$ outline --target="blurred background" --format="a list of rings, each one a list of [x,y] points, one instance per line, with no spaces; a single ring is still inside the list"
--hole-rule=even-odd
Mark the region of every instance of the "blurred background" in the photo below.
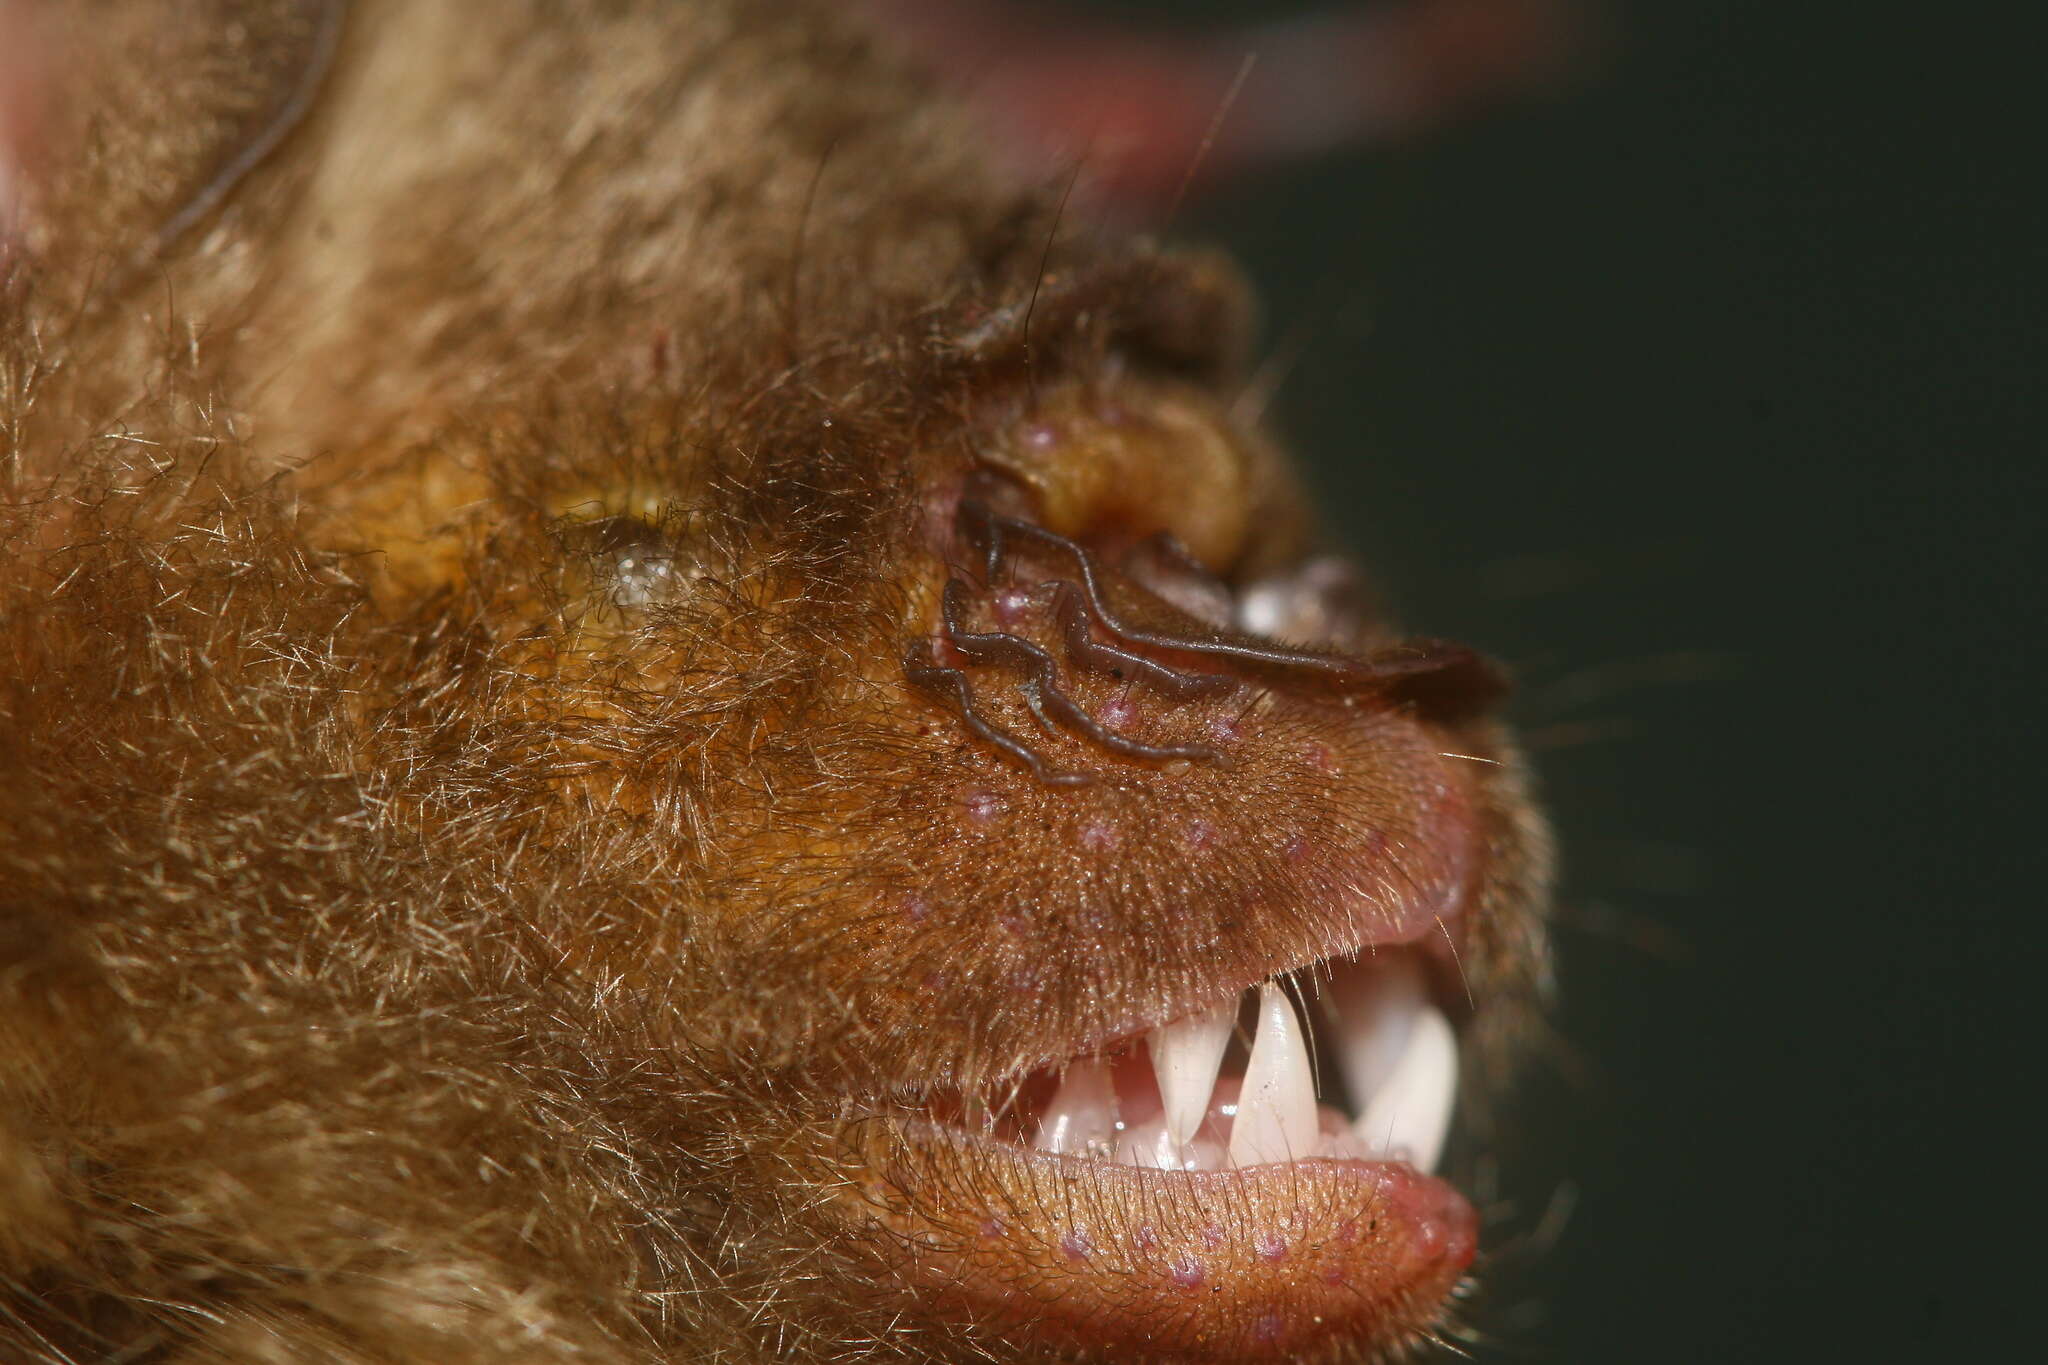
[[[1172,235],[1227,243],[1264,291],[1268,346],[1286,362],[1270,411],[1311,464],[1333,524],[1383,577],[1412,625],[1485,646],[1517,671],[1520,709],[1566,849],[1560,1037],[1526,1105],[1527,1142],[1503,1157],[1499,1259],[1472,1315],[1489,1359],[1555,1361],[1952,1360],[2030,1356],[2032,1153],[2022,1112],[2039,1067],[2040,732],[2042,431],[2031,410],[2043,363],[2031,290],[2044,233],[2021,193],[2045,166],[2024,109],[2029,48],[1943,10],[1741,1],[1601,7],[1587,64],[1559,87],[1381,141],[1228,178],[1181,208]],[[1296,4],[1128,0],[1072,10],[1163,38],[1326,11]]]

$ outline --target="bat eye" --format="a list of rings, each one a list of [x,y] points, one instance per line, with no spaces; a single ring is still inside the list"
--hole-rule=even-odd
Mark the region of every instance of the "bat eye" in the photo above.
[[[699,573],[698,566],[676,535],[637,517],[613,516],[577,525],[564,531],[565,543],[586,563],[594,596],[626,609],[654,606],[672,600]]]

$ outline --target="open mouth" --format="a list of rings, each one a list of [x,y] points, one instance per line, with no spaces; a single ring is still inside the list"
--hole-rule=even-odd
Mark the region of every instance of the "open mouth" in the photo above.
[[[1039,1069],[1003,1088],[956,1102],[952,1121],[969,1131],[1046,1153],[1167,1171],[1218,1171],[1307,1160],[1402,1161],[1429,1173],[1440,1157],[1457,1093],[1457,1042],[1447,1015],[1431,1001],[1424,963],[1413,949],[1387,948],[1323,960],[1099,1051]]]
[[[1483,660],[1439,641],[1383,641],[1345,615],[1344,581],[1313,562],[1273,583],[1230,589],[1178,555],[1056,534],[1023,512],[962,498],[955,517],[964,546],[903,664],[905,679],[957,725],[961,751],[1005,774],[1005,799],[968,812],[920,878],[887,1015],[926,1040],[942,1089],[905,1085],[916,1107],[861,1129],[862,1205],[884,1235],[869,1240],[926,1311],[1067,1357],[1166,1361],[1394,1357],[1436,1337],[1477,1248],[1477,1217],[1460,1193],[1434,1175],[1457,1104],[1461,1045],[1453,1020],[1474,1016],[1457,964],[1496,845],[1483,793],[1489,759],[1466,751],[1499,686]],[[1274,642],[1328,638],[1327,653]]]
[[[1476,1217],[1464,1198],[1434,1175],[1456,1103],[1459,1044],[1445,1003],[1436,998],[1433,955],[1413,942],[1333,956],[1221,997],[1211,1006],[989,1088],[935,1099],[923,1119],[901,1123],[888,1178],[896,1196],[879,1201],[916,1216],[894,1220],[909,1272],[930,1300],[1055,1347],[1128,1358],[1243,1360],[1289,1358],[1341,1341],[1394,1353],[1432,1337],[1476,1250]]]

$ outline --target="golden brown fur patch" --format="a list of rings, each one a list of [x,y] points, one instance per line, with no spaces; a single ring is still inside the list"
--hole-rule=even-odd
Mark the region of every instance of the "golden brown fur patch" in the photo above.
[[[1022,1352],[986,1323],[921,1311],[879,1272],[848,1207],[874,1207],[873,1118],[947,1083],[1024,1066],[1046,1018],[1078,1043],[1235,973],[1252,976],[1313,956],[1318,924],[1235,914],[1249,866],[1280,905],[1336,872],[1248,843],[1231,863],[1146,855],[1146,831],[1116,853],[1132,887],[1098,920],[1001,925],[989,908],[1092,884],[1067,802],[905,683],[905,653],[938,611],[946,514],[976,470],[1019,481],[1076,535],[1176,530],[1232,583],[1300,559],[1311,521],[1275,452],[1212,401],[1233,383],[1242,302],[1221,268],[1055,225],[1058,187],[1009,185],[986,167],[961,115],[833,7],[736,1],[356,4],[301,120],[188,231],[162,233],[297,98],[322,38],[318,5],[25,7],[51,58],[0,305],[0,1357],[46,1361],[966,1360]],[[1337,837],[1371,810],[1403,828],[1422,780],[1375,755],[1410,730],[1507,763],[1456,778],[1486,841],[1460,964],[1474,988],[1475,1076],[1492,1092],[1543,977],[1544,838],[1498,726],[1464,712],[1359,730],[1347,775],[1310,798],[1299,774],[1337,701],[1283,680],[1230,771],[1139,766],[1079,799],[1143,832],[1156,812],[1200,808],[1222,829]],[[651,602],[622,589],[620,536],[646,534],[675,557]],[[1210,930],[1182,952],[1143,947],[1169,906]],[[1431,1301],[1355,1347],[1396,1350],[1438,1320]],[[1004,448],[1049,413],[1060,433],[1040,467]],[[1030,965],[1057,967],[999,1006],[977,1004]],[[1190,479],[1226,488],[1232,517],[1213,499],[1168,506]],[[1378,621],[1349,643],[1366,652],[1396,638]]]

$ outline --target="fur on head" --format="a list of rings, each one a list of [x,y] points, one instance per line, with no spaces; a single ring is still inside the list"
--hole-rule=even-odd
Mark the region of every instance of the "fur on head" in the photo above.
[[[30,1361],[560,1361],[1338,1357],[1399,1353],[1439,1333],[1473,1248],[1457,1196],[1398,1163],[1327,1163],[1337,1175],[1159,1171],[1041,1156],[967,1120],[974,1103],[1250,985],[1376,943],[1418,961],[1461,1030],[1467,1119],[1482,1131],[1544,977],[1545,840],[1480,660],[1397,632],[1316,554],[1313,519],[1275,446],[1232,416],[1249,308],[1228,267],[1061,219],[1060,190],[993,170],[964,114],[838,6],[740,1],[12,3],[1,16],[0,187],[0,602],[0,1355]]]

